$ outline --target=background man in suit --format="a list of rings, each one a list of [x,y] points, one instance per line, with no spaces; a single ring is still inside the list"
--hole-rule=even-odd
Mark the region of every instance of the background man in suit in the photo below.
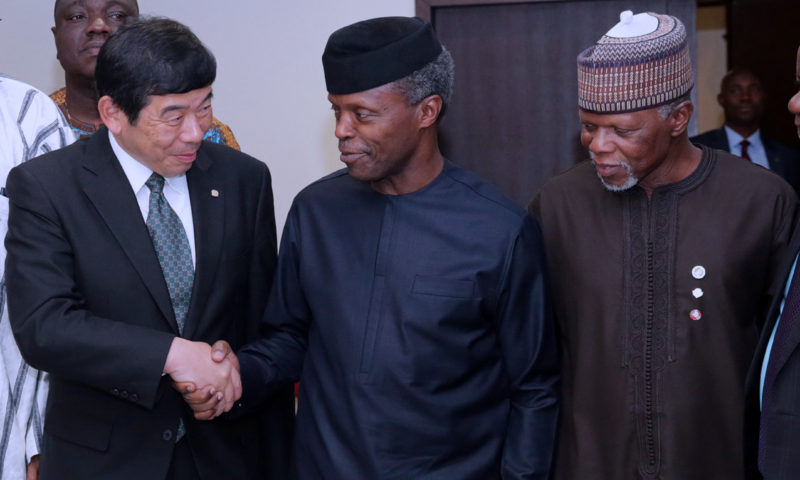
[[[800,324],[800,273],[797,269],[798,253],[800,249],[800,225],[796,225],[788,253],[771,289],[772,300],[758,347],[748,376],[747,387],[747,407],[745,420],[746,464],[749,479],[784,480],[796,479],[800,470]],[[795,123],[800,137],[800,91],[789,100],[789,111],[795,115]],[[800,48],[797,54],[796,79],[800,83]]]
[[[800,152],[762,135],[759,127],[764,111],[766,96],[761,81],[755,73],[749,70],[740,68],[729,71],[722,79],[717,99],[724,111],[725,123],[722,127],[691,138],[693,142],[729,152],[748,159],[773,171],[783,178],[794,187],[796,191],[800,191]]]
[[[99,53],[96,70],[99,114],[107,128],[73,146],[27,162],[10,173],[7,188],[10,204],[7,273],[11,323],[23,357],[36,367],[51,372],[51,388],[46,411],[40,478],[52,479],[259,478],[285,478],[285,457],[272,459],[273,472],[259,472],[258,424],[250,419],[198,423],[170,382],[184,380],[214,386],[223,409],[229,408],[237,396],[238,373],[231,362],[212,363],[210,342],[220,339],[239,345],[256,336],[256,322],[262,312],[275,264],[276,240],[269,170],[262,162],[221,145],[201,141],[212,120],[211,99],[217,64],[212,55],[186,27],[168,19],[149,19],[129,24],[110,37]],[[275,410],[274,451],[285,447],[292,419],[291,395],[287,395],[282,410]]]

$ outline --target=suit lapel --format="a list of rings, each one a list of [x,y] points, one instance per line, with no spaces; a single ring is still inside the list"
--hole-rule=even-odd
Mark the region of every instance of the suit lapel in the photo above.
[[[761,139],[770,169],[785,179],[787,172],[783,160],[778,153],[773,147],[770,141],[762,135]]]
[[[84,192],[100,215],[127,256],[164,316],[171,329],[177,334],[178,330],[167,287],[150,237],[145,224],[141,219],[141,212],[130,185],[110,146],[107,129],[103,128],[93,135],[87,146],[87,154],[84,158],[80,181]]]
[[[194,165],[187,173],[187,181],[189,189],[195,235],[196,265],[191,301],[184,330],[184,337],[191,339],[198,329],[200,320],[217,272],[225,228],[224,203],[226,192],[221,184],[214,180],[211,175],[212,161],[205,150],[201,147]]]
[[[729,141],[726,130],[725,130],[724,126],[717,130],[718,134],[717,140],[718,144],[717,148],[725,151],[730,153],[730,146]]]
[[[781,289],[775,295],[767,322],[763,331],[759,347],[759,351],[764,351],[777,321],[783,290],[786,284],[786,280],[800,248],[800,223],[798,223],[793,234],[791,246],[790,250],[793,254],[786,259],[783,266],[783,277],[784,281],[780,283]],[[784,341],[784,345],[777,351],[773,350],[773,355],[769,362],[776,362],[775,367],[777,367],[776,376],[794,350],[800,342],[800,322],[797,322],[787,338]],[[800,281],[800,268],[796,268],[794,274],[793,281]],[[763,343],[764,350],[761,349]]]

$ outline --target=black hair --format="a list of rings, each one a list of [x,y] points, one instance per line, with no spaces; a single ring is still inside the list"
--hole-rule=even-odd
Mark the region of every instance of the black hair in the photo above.
[[[213,55],[187,27],[171,19],[152,17],[141,17],[123,26],[107,40],[99,52],[95,72],[95,81],[99,98],[107,95],[127,116],[130,123],[135,124],[141,111],[149,102],[149,95],[179,94],[210,86],[216,78],[216,61]]]
[[[758,74],[754,71],[748,68],[738,67],[734,67],[725,74],[722,78],[720,84],[720,93],[724,92],[731,81],[735,77],[742,74],[747,75],[751,75],[760,84],[758,85],[762,85],[762,81]]]

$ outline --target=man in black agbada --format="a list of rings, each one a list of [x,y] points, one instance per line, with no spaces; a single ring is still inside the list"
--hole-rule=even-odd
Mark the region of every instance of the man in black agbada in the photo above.
[[[240,350],[244,409],[254,406],[277,387],[301,379],[293,466],[299,479],[445,478],[449,479],[548,478],[557,412],[556,392],[558,379],[553,325],[545,292],[541,239],[538,223],[486,182],[444,159],[437,145],[437,124],[450,98],[453,81],[453,58],[441,47],[430,25],[421,19],[395,17],[366,20],[333,32],[322,57],[342,160],[347,167],[310,185],[297,196],[286,221],[275,284],[264,319],[275,333]]]

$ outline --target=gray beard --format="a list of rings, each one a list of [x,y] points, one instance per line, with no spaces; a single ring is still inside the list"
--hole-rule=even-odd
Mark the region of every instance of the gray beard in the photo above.
[[[631,188],[637,184],[639,180],[633,174],[631,166],[627,163],[621,162],[620,165],[626,170],[627,174],[627,180],[621,185],[616,185],[608,184],[601,175],[597,171],[596,173],[602,184],[608,191],[617,192],[625,191]]]

